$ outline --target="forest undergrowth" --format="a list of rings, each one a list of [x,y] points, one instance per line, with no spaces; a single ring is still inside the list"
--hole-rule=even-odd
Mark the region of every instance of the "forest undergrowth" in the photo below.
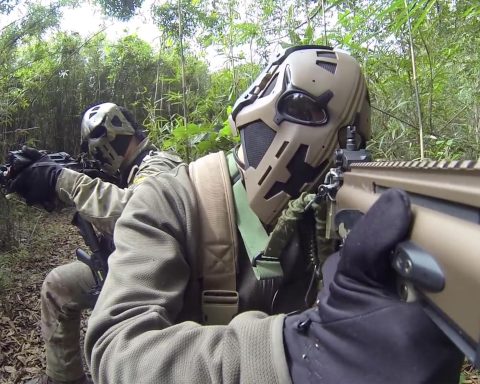
[[[45,369],[44,347],[40,332],[40,290],[44,279],[50,270],[57,266],[74,260],[75,248],[83,246],[83,241],[75,227],[70,222],[73,212],[67,211],[59,213],[49,214],[37,213],[32,221],[30,229],[23,238],[18,246],[6,252],[0,251],[0,271],[2,279],[0,287],[0,384],[10,384],[23,383],[31,378],[42,374]]]
[[[76,247],[85,247],[83,241],[76,228],[70,224],[73,212],[69,211],[51,214],[37,213],[27,233],[17,247],[7,252],[0,252],[0,272],[3,277],[0,287],[0,384],[12,384],[23,383],[31,378],[44,373],[45,368],[44,347],[40,333],[40,291],[43,280],[50,270],[57,266],[74,260],[75,251]],[[480,384],[479,372],[475,370],[469,365],[465,364],[460,380],[460,384]],[[83,320],[83,330],[85,330],[88,314],[85,314]]]

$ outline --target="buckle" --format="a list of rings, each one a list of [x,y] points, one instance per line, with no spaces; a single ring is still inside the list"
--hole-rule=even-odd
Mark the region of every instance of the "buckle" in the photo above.
[[[229,323],[234,316],[238,314],[238,310],[239,296],[237,291],[217,290],[206,290],[202,292],[202,311],[203,323],[207,325],[225,325]]]
[[[252,267],[257,267],[258,262],[263,262],[261,261],[268,262],[279,262],[279,259],[276,257],[265,256],[263,251],[256,256],[252,259]]]

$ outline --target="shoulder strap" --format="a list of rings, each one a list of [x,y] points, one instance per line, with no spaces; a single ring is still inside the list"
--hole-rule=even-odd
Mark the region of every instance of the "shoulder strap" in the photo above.
[[[283,276],[283,273],[278,255],[272,255],[267,252],[270,238],[260,220],[251,209],[249,205],[246,191],[241,179],[236,180],[235,174],[231,174],[233,168],[238,174],[232,153],[227,156],[230,170],[230,175],[232,180],[236,215],[236,222],[255,275],[258,280],[273,278]]]
[[[238,312],[238,294],[236,284],[238,241],[237,237],[233,199],[229,170],[225,156],[223,152],[217,152],[203,157],[189,164],[189,174],[196,191],[199,215],[200,244],[199,253],[201,269],[199,278],[203,279],[202,303],[203,319],[205,324],[227,324]]]

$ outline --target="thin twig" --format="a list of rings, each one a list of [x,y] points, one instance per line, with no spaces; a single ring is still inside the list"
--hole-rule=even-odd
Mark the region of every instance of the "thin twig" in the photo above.
[[[37,127],[23,128],[18,128],[11,131],[6,131],[3,133],[4,135],[9,134],[18,133],[22,132],[27,131],[38,129],[40,129],[40,127],[36,126]]]
[[[372,105],[371,108],[376,110],[384,114],[401,122],[413,128],[417,129],[418,127],[413,124],[406,121],[390,113]]]
[[[34,234],[39,221],[41,219],[42,215],[43,214],[39,214],[37,217],[37,219],[33,228],[28,238],[27,243],[28,244],[30,244],[30,242]]]

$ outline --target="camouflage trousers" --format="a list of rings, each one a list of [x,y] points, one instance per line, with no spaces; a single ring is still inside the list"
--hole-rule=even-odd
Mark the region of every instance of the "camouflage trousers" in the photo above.
[[[81,311],[88,308],[93,308],[95,298],[92,293],[95,283],[92,272],[88,266],[78,260],[69,264],[57,267],[48,274],[42,286],[41,295],[41,329],[46,348],[46,361],[47,365],[46,372],[48,376],[57,381],[72,381],[81,378],[84,374],[82,358],[82,350],[80,344],[80,331]]]

